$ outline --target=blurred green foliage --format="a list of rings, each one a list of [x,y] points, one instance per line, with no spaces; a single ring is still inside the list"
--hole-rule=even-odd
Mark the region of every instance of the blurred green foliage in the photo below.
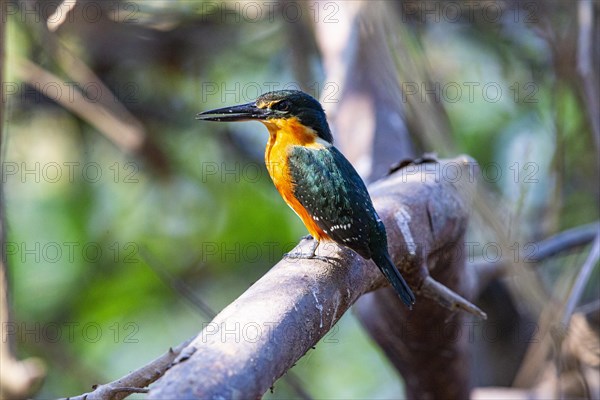
[[[40,356],[52,368],[38,398],[74,395],[89,390],[91,385],[118,378],[195,333],[209,318],[170,286],[169,278],[183,283],[217,311],[227,305],[270,268],[306,231],[275,191],[260,158],[267,131],[252,124],[225,126],[193,121],[200,110],[252,100],[241,93],[221,96],[222,89],[250,82],[292,82],[286,21],[235,22],[205,18],[198,12],[200,2],[140,2],[136,24],[108,23],[84,28],[82,21],[60,28],[58,41],[46,39],[45,25],[9,16],[7,82],[17,83],[19,90],[8,98],[3,162],[18,172],[2,177],[6,199],[10,277],[19,356]],[[474,157],[484,167],[492,163],[505,166],[502,177],[487,183],[503,201],[509,215],[522,218],[521,238],[538,238],[559,230],[598,219],[597,198],[597,158],[584,111],[572,85],[555,77],[545,44],[522,23],[517,34],[474,36],[475,27],[461,24],[439,23],[422,29],[423,52],[432,67],[433,81],[457,83],[464,93],[458,101],[443,100],[457,149]],[[143,124],[149,136],[168,161],[165,168],[152,164],[152,157],[127,154],[81,118],[31,89],[16,77],[14,59],[25,56],[68,81],[69,74],[56,64],[56,46],[65,46],[93,69]],[[345,315],[333,332],[293,368],[317,398],[393,398],[401,388],[397,375],[350,314]],[[494,81],[503,92],[498,101],[486,101],[481,86]],[[292,398],[295,393],[280,380],[267,398]],[[209,96],[202,92],[205,83],[216,83],[220,94]],[[474,100],[469,102],[464,82],[477,82]],[[312,71],[318,83],[323,80],[318,66]],[[536,180],[523,180],[528,172]]]

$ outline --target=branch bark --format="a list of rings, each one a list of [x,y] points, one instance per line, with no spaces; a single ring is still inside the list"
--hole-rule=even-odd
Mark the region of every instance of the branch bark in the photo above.
[[[150,389],[149,398],[258,398],[301,357],[322,338],[357,299],[363,294],[385,286],[387,282],[376,267],[347,249],[332,244],[319,247],[319,251],[324,260],[282,260],[212,321],[204,326],[201,332],[176,360],[173,367]],[[451,162],[464,172],[475,165],[474,161],[466,157],[441,162],[407,166],[388,178],[371,186],[374,204],[387,227],[392,257],[417,295],[417,302],[412,312],[399,304],[402,314],[413,321],[430,320],[430,316],[423,313],[423,309],[434,301],[426,299],[421,285],[430,278],[430,267],[445,269],[441,263],[428,263],[432,259],[441,259],[438,254],[457,254],[445,250],[461,248],[468,217],[470,188],[474,185],[473,175],[463,172],[460,182],[451,182],[432,172]],[[455,315],[446,309],[436,305],[440,315]],[[310,243],[304,240],[297,250],[307,251]],[[457,256],[454,262],[464,267],[464,258]],[[433,297],[445,295],[437,293]]]

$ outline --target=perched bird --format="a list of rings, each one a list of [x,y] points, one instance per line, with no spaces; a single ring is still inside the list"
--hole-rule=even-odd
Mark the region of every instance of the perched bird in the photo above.
[[[333,145],[333,138],[323,108],[317,100],[304,92],[292,90],[267,92],[250,103],[198,113],[196,119],[208,121],[239,121],[258,120],[266,126],[270,134],[265,153],[266,166],[275,186],[285,201],[301,219],[314,240],[309,258],[314,257],[320,242],[333,241],[351,249],[366,259],[372,259],[382,272],[406,305],[411,307],[415,300],[414,295],[393,262],[388,252],[385,226],[376,212],[364,183],[350,163]]]

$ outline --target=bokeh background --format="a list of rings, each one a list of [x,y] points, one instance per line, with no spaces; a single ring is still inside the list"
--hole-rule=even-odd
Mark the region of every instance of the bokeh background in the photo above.
[[[267,132],[259,123],[213,124],[193,120],[198,111],[250,101],[271,89],[300,88],[319,98],[342,127],[344,114],[337,106],[355,83],[365,92],[371,90],[364,71],[387,62],[382,80],[399,88],[402,129],[409,133],[410,149],[386,155],[391,161],[430,150],[447,157],[467,153],[482,165],[484,198],[519,248],[559,232],[598,220],[598,29],[598,3],[590,1],[504,1],[342,2],[164,1],[78,1],[72,10],[57,8],[60,2],[28,1],[2,2],[5,54],[3,93],[2,183],[11,319],[2,329],[2,338],[13,342],[18,358],[37,357],[46,367],[46,378],[34,398],[69,396],[88,391],[92,385],[116,379],[191,336],[279,260],[305,233],[305,228],[276,192],[261,161]],[[403,381],[349,312],[332,331],[292,369],[303,389],[316,398],[398,398]],[[589,250],[588,246],[545,260],[534,277],[549,289],[543,294],[523,288],[511,297],[518,310],[535,321],[551,298],[564,298]],[[598,271],[596,267],[580,303],[592,305],[588,320],[598,322]],[[495,237],[485,217],[474,216],[470,236],[481,242]],[[299,395],[287,382],[278,381],[268,398],[291,398]],[[508,366],[501,379],[477,376],[477,385],[509,384],[516,371]],[[369,160],[354,160],[366,180],[381,176]],[[359,112],[351,122],[373,133],[379,122],[364,123]],[[359,131],[355,139],[342,141],[342,151],[349,152],[363,141]],[[594,45],[583,46],[581,40],[589,32]],[[354,46],[371,48],[360,59]],[[355,61],[344,68],[345,56]],[[384,26],[378,37],[368,35]]]

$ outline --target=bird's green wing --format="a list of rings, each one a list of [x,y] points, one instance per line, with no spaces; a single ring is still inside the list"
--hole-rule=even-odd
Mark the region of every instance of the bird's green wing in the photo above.
[[[377,229],[380,220],[374,209],[370,197],[362,180],[356,171],[343,155],[333,146],[323,149],[313,149],[299,146],[295,146],[290,151],[288,169],[293,183],[294,195],[302,205],[311,215],[319,227],[330,237],[338,243],[348,247],[367,259],[371,258],[370,239],[373,228]]]

